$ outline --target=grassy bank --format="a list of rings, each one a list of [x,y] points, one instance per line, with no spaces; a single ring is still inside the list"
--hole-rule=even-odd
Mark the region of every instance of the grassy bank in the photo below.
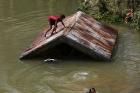
[[[92,16],[96,19],[103,22],[111,24],[123,24],[128,26],[136,30],[140,30],[140,0],[81,0],[78,9],[79,10],[83,11]],[[125,24],[124,20],[126,15],[128,11],[128,9],[133,9],[134,16],[133,17],[131,21],[126,24]]]

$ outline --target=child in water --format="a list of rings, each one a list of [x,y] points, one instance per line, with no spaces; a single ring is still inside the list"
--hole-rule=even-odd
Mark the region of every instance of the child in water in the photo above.
[[[86,93],[96,93],[96,92],[95,88],[92,88],[88,90],[90,91]]]

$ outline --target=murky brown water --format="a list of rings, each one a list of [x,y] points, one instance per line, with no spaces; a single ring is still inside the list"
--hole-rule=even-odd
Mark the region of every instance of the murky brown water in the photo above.
[[[23,49],[28,46],[38,33],[43,30],[46,26],[47,22],[47,16],[50,15],[65,13],[67,15],[74,13],[77,2],[76,0],[0,0],[0,93],[85,93],[86,90],[91,87],[95,87],[98,93],[140,93],[140,33],[128,30],[127,28],[121,27],[115,27],[120,31],[118,48],[117,52],[113,58],[112,62],[97,62],[93,60],[92,62],[84,61],[85,62],[78,61],[74,61],[70,62],[63,61],[54,64],[44,63],[43,60],[32,60],[24,62],[20,61],[18,58]]]

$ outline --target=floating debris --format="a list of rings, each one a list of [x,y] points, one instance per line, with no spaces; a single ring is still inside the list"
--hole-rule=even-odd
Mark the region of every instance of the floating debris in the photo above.
[[[44,62],[56,62],[58,60],[49,58],[47,59],[45,59]]]

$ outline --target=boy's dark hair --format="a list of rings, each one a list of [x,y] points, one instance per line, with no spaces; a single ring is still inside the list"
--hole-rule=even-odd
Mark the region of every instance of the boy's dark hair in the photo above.
[[[96,93],[96,92],[95,88],[91,88],[88,93]]]
[[[62,18],[60,19],[64,19],[65,17],[65,15],[63,14],[59,16]]]

